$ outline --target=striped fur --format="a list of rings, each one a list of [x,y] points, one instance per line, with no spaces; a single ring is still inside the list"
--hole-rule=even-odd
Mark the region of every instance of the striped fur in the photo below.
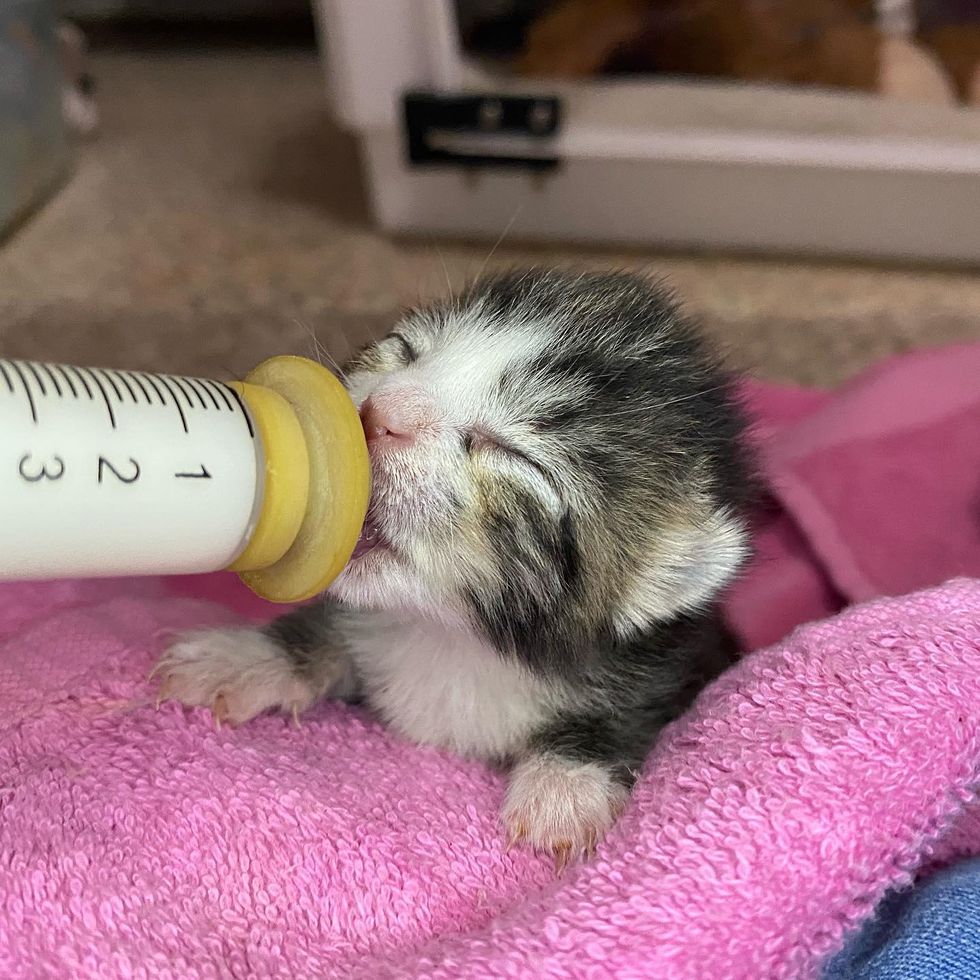
[[[727,653],[717,623],[716,598],[747,556],[746,508],[752,484],[741,445],[742,424],[728,379],[665,291],[632,275],[530,271],[481,281],[452,301],[407,314],[388,337],[353,359],[345,376],[353,399],[397,406],[412,426],[413,439],[405,445],[372,447],[373,487],[369,523],[379,546],[351,562],[325,600],[270,625],[264,636],[299,676],[312,676],[317,657],[344,661],[333,673],[359,681],[358,695],[406,736],[477,756],[518,761],[522,767],[506,812],[526,816],[509,831],[557,854],[587,849],[616,811],[656,733],[726,661]],[[549,787],[567,775],[569,798],[577,787],[612,787],[607,807],[570,805],[542,822],[525,819],[535,799],[520,797],[538,773],[547,773]],[[542,838],[538,826],[564,827],[562,839]],[[582,813],[603,814],[589,823]]]

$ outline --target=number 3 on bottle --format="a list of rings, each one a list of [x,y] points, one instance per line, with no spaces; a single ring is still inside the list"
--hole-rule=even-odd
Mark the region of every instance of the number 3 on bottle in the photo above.
[[[36,483],[43,480],[54,481],[60,480],[65,475],[65,463],[60,456],[53,456],[50,463],[38,463],[33,460],[33,454],[27,453],[19,460],[18,471],[22,479],[30,483]]]

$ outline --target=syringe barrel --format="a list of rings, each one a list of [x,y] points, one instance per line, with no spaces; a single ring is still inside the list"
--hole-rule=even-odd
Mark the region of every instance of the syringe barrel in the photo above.
[[[320,366],[298,358],[276,358],[255,370],[272,385],[228,383],[207,379],[0,359],[0,580],[196,573],[235,567],[243,576],[274,565],[293,547],[311,543],[296,541],[299,533],[325,541],[324,568],[303,568],[281,595],[275,583],[252,588],[288,602],[339,571],[352,549],[367,499],[367,463],[355,410],[338,382]],[[342,495],[309,521],[307,493]],[[309,486],[314,471],[331,486]],[[310,425],[319,458],[309,457]],[[310,378],[317,396],[307,397]]]

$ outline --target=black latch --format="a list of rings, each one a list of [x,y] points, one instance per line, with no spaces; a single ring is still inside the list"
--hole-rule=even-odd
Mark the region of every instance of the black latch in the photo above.
[[[448,165],[472,167],[516,167],[538,171],[552,169],[558,165],[559,159],[554,151],[554,139],[560,129],[561,109],[558,98],[547,96],[480,95],[448,95],[413,92],[404,96],[404,108],[409,160],[416,165]]]

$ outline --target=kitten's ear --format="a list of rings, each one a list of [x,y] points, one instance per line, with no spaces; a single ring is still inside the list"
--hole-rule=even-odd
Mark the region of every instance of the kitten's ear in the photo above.
[[[640,557],[634,579],[624,592],[615,619],[616,630],[622,635],[627,635],[683,612],[691,612],[707,606],[733,577],[749,554],[748,535],[744,522],[723,506],[691,512],[685,519],[662,526],[648,546],[648,552]]]

